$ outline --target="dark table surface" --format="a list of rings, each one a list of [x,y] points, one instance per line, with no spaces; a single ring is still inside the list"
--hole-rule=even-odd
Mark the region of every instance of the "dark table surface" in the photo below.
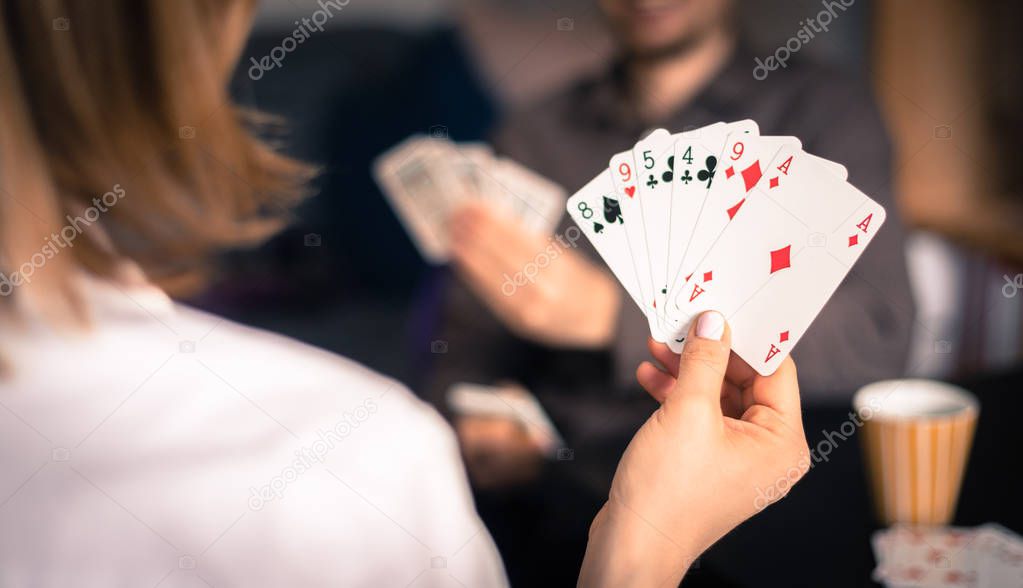
[[[850,587],[876,586],[869,577],[875,564],[870,546],[870,535],[879,528],[873,513],[858,435],[842,440],[832,435],[831,454],[814,466],[786,499],[772,506],[728,535],[701,558],[700,566],[683,582],[683,586],[698,585]],[[957,381],[980,398],[981,414],[953,525],[972,526],[995,521],[1017,532],[1023,532],[1023,473],[1019,432],[1023,426],[1018,420],[1023,411],[1023,368],[1016,368],[1007,372]],[[849,408],[806,408],[803,421],[811,449],[825,439],[825,432],[837,432],[849,416]]]

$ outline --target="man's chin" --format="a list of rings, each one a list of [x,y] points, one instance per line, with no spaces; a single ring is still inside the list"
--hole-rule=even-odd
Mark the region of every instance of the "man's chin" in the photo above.
[[[638,42],[629,43],[628,52],[633,59],[641,61],[658,61],[673,58],[686,53],[694,47],[699,41],[699,35],[688,35],[672,39],[653,42],[649,39]]]

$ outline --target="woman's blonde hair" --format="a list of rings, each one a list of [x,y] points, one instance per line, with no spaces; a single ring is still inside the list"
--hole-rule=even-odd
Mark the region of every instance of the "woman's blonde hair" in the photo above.
[[[133,258],[158,284],[200,274],[211,254],[220,248],[257,243],[277,229],[311,173],[306,166],[276,153],[253,134],[254,117],[236,109],[230,102],[226,85],[247,33],[254,2],[250,0],[3,0],[0,4],[0,267],[0,292],[7,297],[39,294],[52,308],[75,312],[75,295],[69,277],[74,266],[105,277],[112,274],[119,259]],[[104,230],[89,229],[97,218]]]

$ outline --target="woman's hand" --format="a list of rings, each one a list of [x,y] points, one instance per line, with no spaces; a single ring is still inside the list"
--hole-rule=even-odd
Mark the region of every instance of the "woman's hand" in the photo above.
[[[510,330],[521,337],[549,346],[583,348],[599,348],[607,346],[613,338],[621,300],[620,291],[613,278],[589,262],[562,238],[551,239],[529,233],[510,218],[499,217],[480,204],[470,203],[453,214],[449,224],[453,263],[463,279],[475,293]]]
[[[795,364],[788,357],[771,377],[760,376],[742,360],[730,354],[730,331],[721,314],[712,311],[701,315],[691,328],[681,357],[650,341],[651,350],[663,369],[645,361],[636,372],[641,385],[663,404],[637,432],[618,465],[608,501],[593,522],[579,586],[676,586],[692,562],[720,537],[767,505],[764,497],[780,498],[809,468],[809,454],[802,425]]]

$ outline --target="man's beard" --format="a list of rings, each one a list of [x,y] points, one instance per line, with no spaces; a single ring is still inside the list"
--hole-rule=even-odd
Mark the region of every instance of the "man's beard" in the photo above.
[[[638,49],[630,47],[626,48],[625,53],[626,59],[631,62],[650,65],[665,61],[669,61],[684,56],[700,45],[710,35],[711,31],[704,29],[682,35],[670,42],[658,47],[642,48]]]

